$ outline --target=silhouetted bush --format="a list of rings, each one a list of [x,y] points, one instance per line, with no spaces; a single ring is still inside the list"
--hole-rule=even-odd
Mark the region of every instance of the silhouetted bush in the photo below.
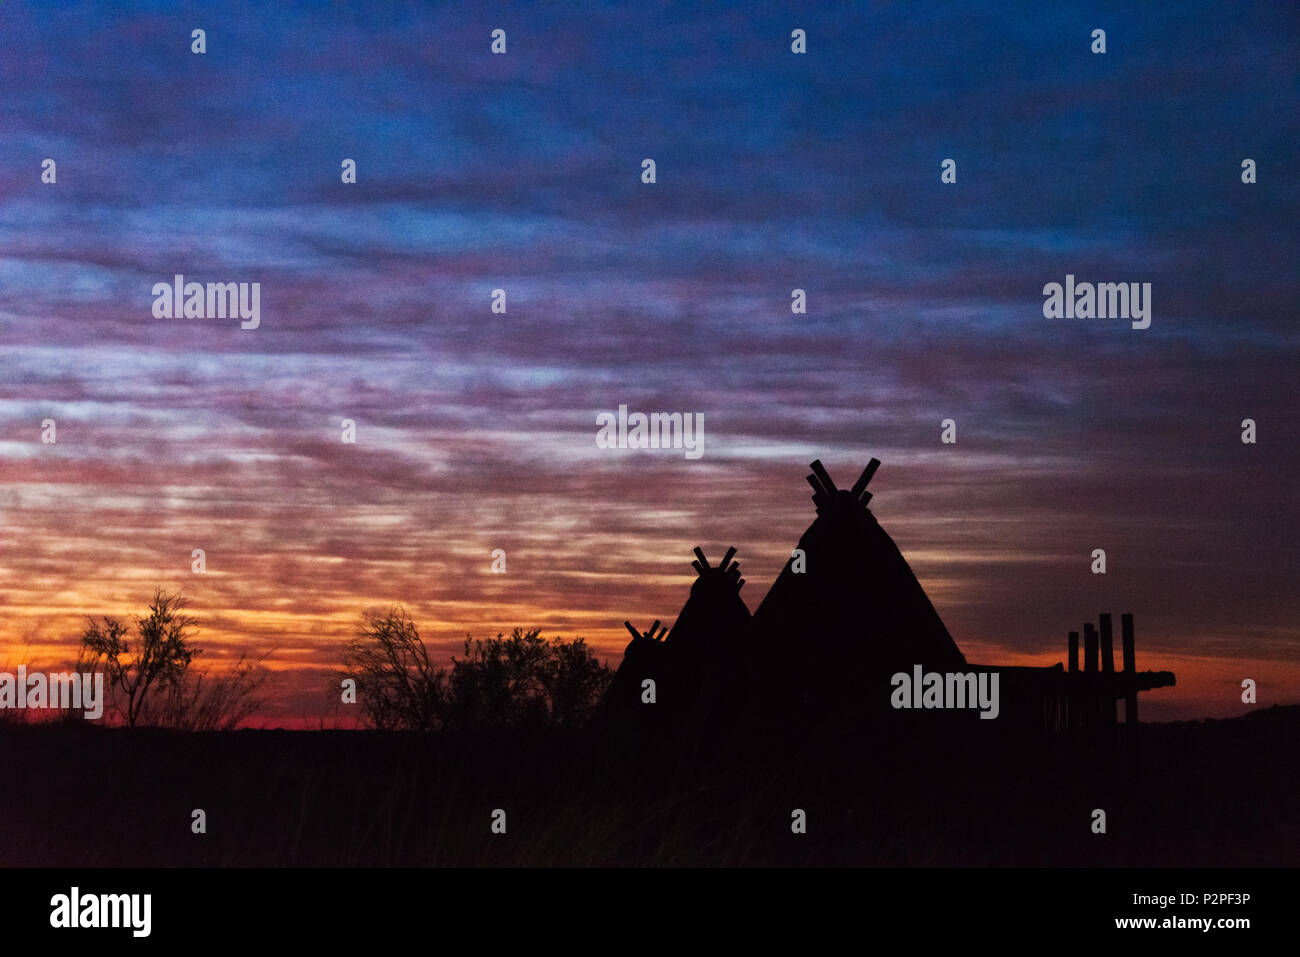
[[[270,676],[259,660],[255,662],[242,655],[234,666],[223,672],[197,672],[190,667],[179,680],[169,684],[164,695],[154,696],[142,711],[142,723],[188,731],[232,731],[263,707],[264,701],[259,692]]]
[[[495,639],[464,641],[464,658],[453,657],[443,719],[446,726],[462,728],[538,725],[575,728],[588,722],[613,677],[613,671],[598,662],[581,637],[568,644],[558,638],[548,642],[540,637],[539,628],[525,632],[516,626],[508,639],[499,634]]]
[[[394,608],[384,615],[367,613],[346,654],[344,675],[356,680],[358,700],[365,721],[374,728],[424,731],[530,727],[577,727],[589,721],[614,673],[599,662],[581,638],[568,642],[558,638],[548,641],[540,637],[540,630],[514,629],[509,637],[464,641],[464,657],[452,657],[450,668],[433,666],[415,625],[404,609]]]

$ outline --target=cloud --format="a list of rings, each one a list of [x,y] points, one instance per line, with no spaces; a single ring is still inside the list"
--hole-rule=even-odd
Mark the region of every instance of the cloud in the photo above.
[[[514,12],[508,57],[489,56],[483,18],[395,6],[380,17],[284,4],[255,20],[209,18],[209,54],[188,53],[189,19],[160,6],[133,13],[84,4],[45,15],[17,9],[0,75],[13,105],[0,145],[16,162],[0,174],[0,351],[0,507],[7,620],[0,641],[12,654],[33,634],[43,655],[71,654],[81,615],[138,610],[156,583],[191,593],[214,654],[275,645],[286,669],[281,715],[307,700],[365,608],[406,602],[437,649],[522,624],[582,635],[616,658],[625,617],[671,620],[691,580],[690,547],[739,545],[754,608],[812,516],[802,478],[811,456],[847,477],[874,454],[884,459],[873,507],[914,565],[958,641],[1012,656],[1056,654],[1066,631],[1103,609],[1139,614],[1143,649],[1282,659],[1295,644],[1294,559],[1282,535],[1298,509],[1281,476],[1295,474],[1296,271],[1295,92],[1278,10],[1111,13],[1112,57],[1091,58],[1075,16],[896,5],[803,13],[813,54],[788,54],[789,16],[772,6]],[[594,446],[595,414],[618,407],[705,414],[706,457],[604,452]],[[1145,333],[1116,320],[1044,321],[1041,287],[1064,278],[1152,282],[1155,318]],[[178,272],[198,281],[260,281],[263,325],[251,333],[234,321],[153,319],[150,289]],[[1104,583],[1087,573],[1086,555],[1103,544],[1112,560]],[[58,157],[59,184],[42,186],[35,172],[45,155]],[[1240,184],[1238,162],[1255,154],[1261,182]],[[958,185],[938,184],[938,162],[958,158]],[[1258,446],[1238,442],[1241,418],[1259,420]],[[938,444],[940,419],[958,420],[958,445]],[[495,547],[508,551],[508,576],[487,571]],[[339,182],[341,158],[358,160],[358,184]],[[654,187],[638,180],[644,156],[660,164]],[[189,572],[194,547],[208,550],[208,575]],[[794,287],[808,291],[808,315],[789,312]],[[39,442],[44,418],[58,421],[58,444]],[[508,291],[506,315],[488,309],[494,288]],[[341,419],[357,422],[357,444],[341,442]]]

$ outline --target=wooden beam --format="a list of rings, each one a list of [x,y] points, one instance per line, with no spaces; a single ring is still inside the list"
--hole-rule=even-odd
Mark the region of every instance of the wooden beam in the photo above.
[[[816,475],[811,474],[806,476],[806,480],[813,489],[812,501],[818,514],[820,514],[824,508],[829,508],[833,491],[827,491],[819,480]]]
[[[860,498],[881,463],[879,459],[872,457],[868,464],[857,481],[852,487],[851,492],[854,498]]]
[[[1108,695],[1117,700],[1124,697],[1134,688],[1139,692],[1176,685],[1176,675],[1167,671],[1145,671],[1130,673],[1117,672],[1107,675],[1101,672],[1088,673],[1084,672],[1069,673],[1062,671],[1059,665],[1050,667],[985,665],[968,662],[963,669],[967,671],[995,671],[1015,676],[1018,681],[1041,682],[1044,686],[1073,693],[1103,696]]]
[[[836,486],[826,470],[819,460],[814,460],[810,465],[810,467],[827,492],[832,495],[836,490]]]

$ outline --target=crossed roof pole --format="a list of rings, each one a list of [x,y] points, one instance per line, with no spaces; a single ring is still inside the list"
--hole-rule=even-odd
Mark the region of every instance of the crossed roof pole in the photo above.
[[[880,460],[873,457],[851,489],[847,491],[838,489],[820,460],[815,460],[809,465],[813,473],[806,477],[814,492],[812,499],[819,515],[825,510],[832,510],[837,503],[847,501],[856,502],[865,507],[872,497],[872,493],[867,490],[867,486],[881,464]]]

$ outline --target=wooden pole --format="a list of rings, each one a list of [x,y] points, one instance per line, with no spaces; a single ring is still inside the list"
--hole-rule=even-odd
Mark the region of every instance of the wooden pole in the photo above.
[[[1114,672],[1113,638],[1112,631],[1112,619],[1110,614],[1104,613],[1099,616],[1100,630],[1101,664],[1103,674],[1110,678]],[[1104,723],[1108,725],[1116,724],[1116,703],[1108,681],[1105,696],[1100,702]]]
[[[1134,627],[1133,614],[1124,612],[1121,616],[1122,647],[1123,667],[1125,673],[1132,677],[1136,673],[1135,660]],[[1135,686],[1130,686],[1126,698],[1126,723],[1135,727],[1138,721],[1137,691]]]
[[[1064,697],[1066,711],[1065,726],[1069,728],[1078,726],[1081,712],[1078,696],[1074,693],[1068,678],[1065,684],[1066,692]],[[1072,674],[1077,673],[1079,669],[1079,632],[1071,630],[1068,634],[1068,672]]]
[[[1084,672],[1094,680],[1098,671],[1098,634],[1092,623],[1088,622],[1084,626],[1085,660]],[[1094,724],[1100,716],[1097,696],[1090,691],[1086,697],[1086,704],[1084,708],[1086,724]]]
[[[837,489],[835,484],[822,464],[819,460],[814,460],[810,465],[811,469],[821,483],[828,494],[833,496]]]
[[[866,489],[875,472],[881,464],[879,460],[872,457],[858,480],[851,489],[851,493],[854,498],[858,498],[865,504],[872,496],[868,494],[863,498]]]

